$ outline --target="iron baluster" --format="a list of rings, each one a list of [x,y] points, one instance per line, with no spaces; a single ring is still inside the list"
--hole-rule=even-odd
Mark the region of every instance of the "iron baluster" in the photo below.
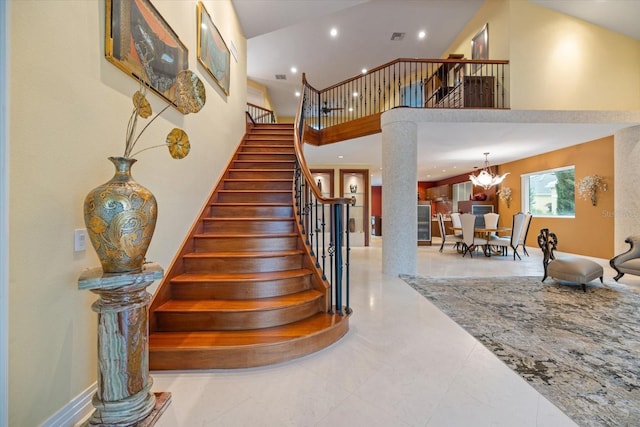
[[[335,301],[336,310],[341,317],[343,315],[342,306],[342,275],[343,271],[342,260],[342,236],[344,231],[343,224],[343,212],[342,205],[337,203],[333,205],[334,210],[335,228],[335,255],[334,259],[335,267],[335,281],[334,285]]]
[[[315,222],[314,220],[315,228],[315,235],[316,239],[315,240],[316,244],[315,253],[315,258],[316,260],[315,265],[318,269],[320,267],[319,260],[319,243],[320,237],[319,239],[320,228],[319,224],[320,220],[319,218],[318,209],[320,204],[317,198],[316,197],[314,205],[315,209]],[[313,246],[311,252],[313,253]]]
[[[325,212],[325,208],[328,206],[325,204],[323,204],[322,209],[322,221],[321,225],[322,235],[322,279],[325,280],[327,279],[325,274],[326,268],[326,246],[325,237],[326,233]]]
[[[330,300],[329,307],[329,313],[332,314],[334,313],[333,308],[333,298],[334,272],[334,255],[336,250],[335,243],[335,237],[336,233],[335,226],[335,213],[333,207],[335,205],[331,205],[330,219],[331,223],[330,232],[330,240],[328,248],[329,260],[329,267],[330,271],[329,278],[329,296]]]
[[[350,250],[350,234],[347,228],[345,235],[345,284],[346,290],[345,301],[346,313],[349,314],[351,313],[350,304]],[[350,218],[350,204],[346,204],[346,211],[345,218]]]

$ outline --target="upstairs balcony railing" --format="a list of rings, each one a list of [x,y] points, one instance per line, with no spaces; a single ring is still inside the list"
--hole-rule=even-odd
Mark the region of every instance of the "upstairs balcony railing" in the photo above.
[[[508,61],[487,61],[456,59],[398,59],[323,90],[318,90],[309,85],[303,74],[303,106],[306,125],[318,130],[375,115],[396,107],[437,108],[479,108],[502,109],[509,108],[508,98],[509,88],[508,76],[509,72]]]

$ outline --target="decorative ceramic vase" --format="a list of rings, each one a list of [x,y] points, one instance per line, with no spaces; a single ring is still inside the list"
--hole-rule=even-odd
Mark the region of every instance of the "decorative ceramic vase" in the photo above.
[[[152,193],[133,179],[131,175],[131,166],[137,161],[131,158],[119,157],[109,157],[110,161],[114,163],[116,170],[115,174],[111,180],[93,190],[86,196],[84,204],[84,218],[89,238],[100,260],[104,273],[118,273],[140,271],[155,228],[157,216],[157,202]]]

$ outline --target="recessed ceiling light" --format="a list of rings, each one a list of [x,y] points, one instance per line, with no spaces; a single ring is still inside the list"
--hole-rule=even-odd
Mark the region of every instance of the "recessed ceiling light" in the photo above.
[[[295,74],[296,72],[297,74],[297,68],[294,66],[291,67],[291,72]]]
[[[338,30],[336,28],[332,28],[330,31],[330,35],[333,37],[336,37],[338,33]]]
[[[362,74],[366,74],[368,70],[365,68],[364,68],[361,70]]]
[[[426,31],[423,30],[418,33],[418,38],[420,39],[424,39],[426,36]]]
[[[338,155],[338,159],[342,159],[345,157],[342,155]]]
[[[300,95],[301,95],[299,91],[296,91],[295,94],[296,97],[300,97]]]

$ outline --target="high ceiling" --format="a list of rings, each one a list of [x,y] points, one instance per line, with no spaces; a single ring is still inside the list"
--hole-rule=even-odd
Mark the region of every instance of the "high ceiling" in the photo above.
[[[302,71],[312,86],[322,89],[359,74],[362,68],[372,68],[401,57],[439,58],[485,0],[232,0],[247,39],[248,77],[266,86],[277,115],[284,117],[294,115],[298,100],[294,94],[300,88]],[[474,126],[443,126],[434,132],[431,126],[429,148],[419,139],[418,180],[436,180],[470,171],[475,166],[482,166],[484,152],[489,150],[491,163],[502,163],[558,148],[557,142],[564,136],[558,129],[527,129],[512,125],[500,128],[483,129],[484,134],[494,139],[476,138],[480,134]],[[639,39],[640,0],[528,0]],[[372,183],[380,185],[380,134],[319,148],[310,148],[305,153],[310,164],[327,164],[371,165]],[[565,146],[604,136],[598,133],[576,132],[568,126]],[[505,144],[520,145],[531,139],[536,141],[536,152],[507,154],[504,150]],[[447,147],[454,136],[460,145],[456,156],[446,149],[433,150],[435,142]],[[392,33],[405,33],[402,41],[391,41]],[[331,28],[339,30],[336,38],[328,35]],[[428,34],[424,39],[418,39],[417,34],[422,30]],[[575,140],[576,134],[588,139]],[[285,76],[285,80],[277,79],[276,75]],[[337,154],[345,157],[338,161]]]

